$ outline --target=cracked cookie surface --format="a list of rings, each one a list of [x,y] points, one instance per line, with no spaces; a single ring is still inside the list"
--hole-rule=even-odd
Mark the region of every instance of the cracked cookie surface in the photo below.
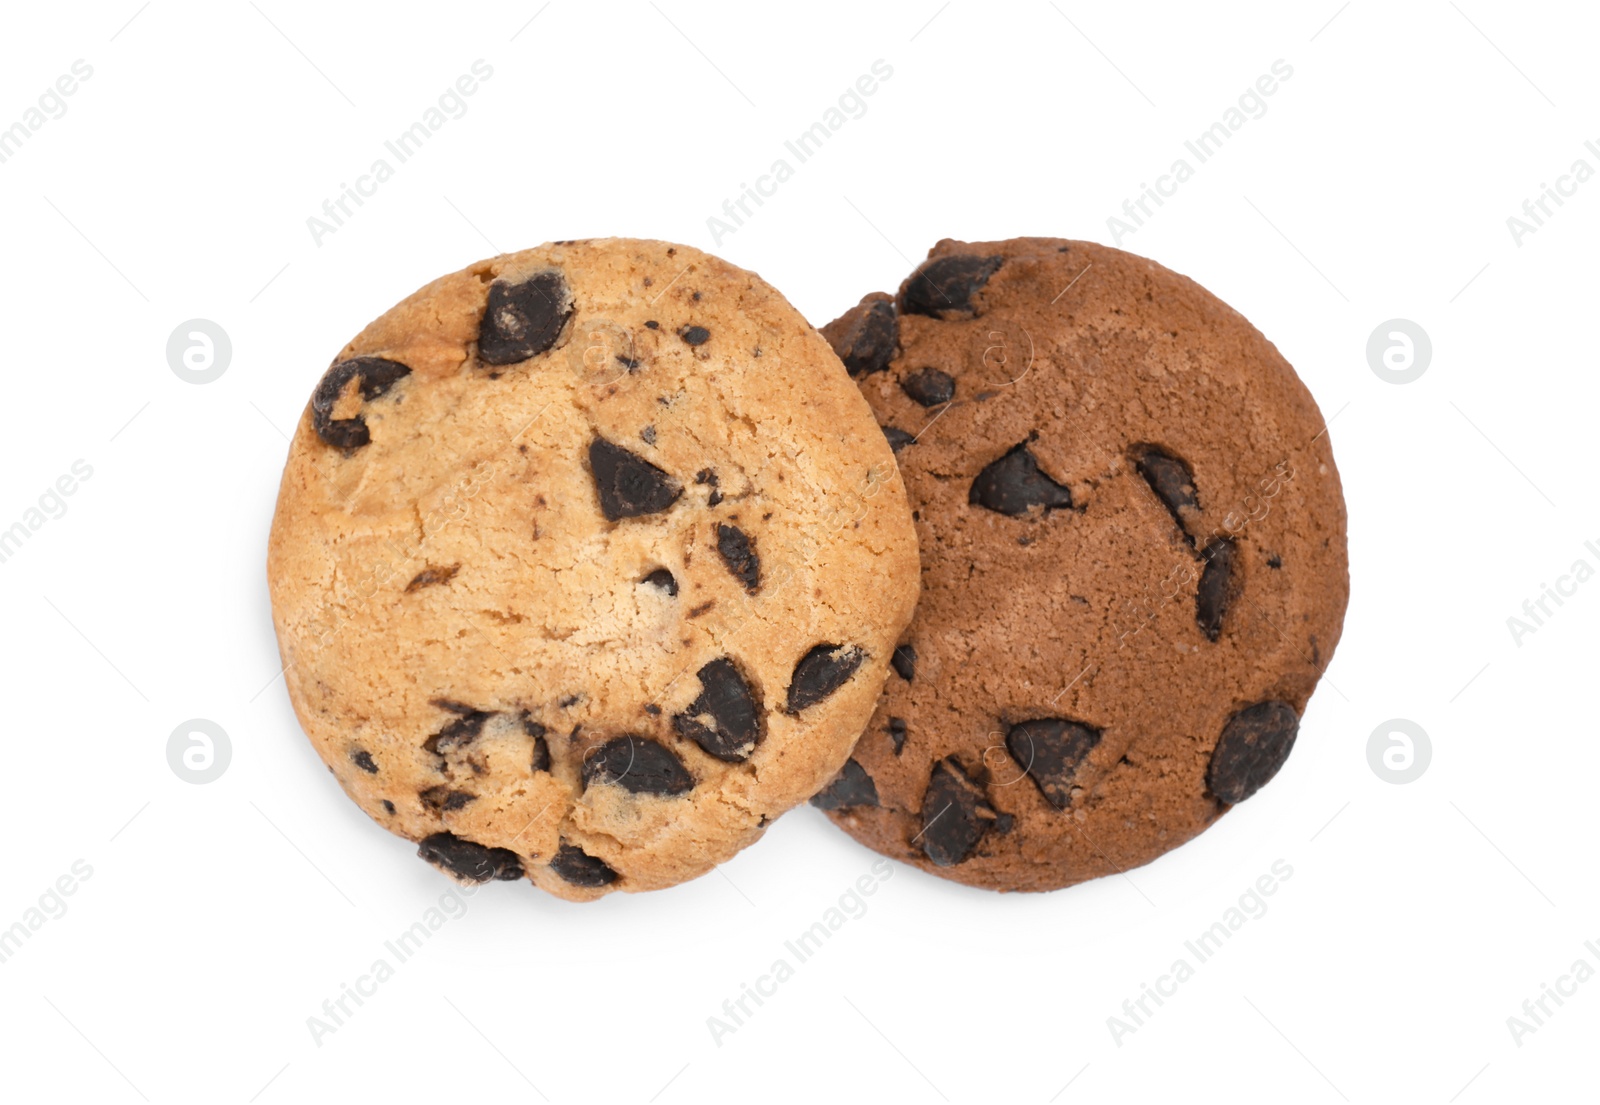
[[[906,479],[921,546],[924,591],[914,620],[897,648],[881,705],[842,772],[812,802],[864,845],[952,880],[998,890],[1048,890],[1142,865],[1191,838],[1273,778],[1289,756],[1305,706],[1339,639],[1348,592],[1345,507],[1323,418],[1281,354],[1244,318],[1192,281],[1145,259],[1094,244],[1048,238],[991,243],[940,242],[894,296],[876,292],[823,329],[875,412]]]
[[[557,243],[481,262],[427,285],[371,324],[339,354],[317,387],[292,441],[271,532],[267,572],[289,697],[304,730],[345,791],[380,825],[418,844],[420,856],[457,879],[479,881],[522,878],[568,900],[665,887],[702,874],[757,839],[772,819],[813,794],[838,772],[874,706],[917,597],[919,561],[904,486],[888,444],[828,343],[760,278],[692,248],[653,241],[610,239]]]

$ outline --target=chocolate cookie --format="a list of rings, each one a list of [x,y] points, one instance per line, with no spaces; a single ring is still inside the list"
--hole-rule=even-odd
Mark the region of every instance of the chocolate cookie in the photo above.
[[[1313,400],[1278,351],[1249,322],[1193,282],[1139,257],[1089,243],[1025,238],[992,244],[940,243],[893,297],[875,293],[822,330],[856,378],[895,450],[916,515],[923,567],[923,598],[894,658],[883,702],[842,773],[814,800],[836,824],[872,848],[958,882],[1001,890],[1046,890],[1138,866],[1185,842],[1270,780],[1290,754],[1302,712],[1339,638],[1348,591],[1344,503],[1324,423]]]
[[[827,344],[779,294],[754,275],[693,249],[649,240],[564,242],[491,259],[431,283],[370,325],[340,353],[315,390],[292,443],[271,533],[268,572],[288,691],[302,726],[347,793],[382,826],[419,844],[420,856],[462,880],[527,878],[571,900],[674,885],[729,858],[838,771],[875,704],[918,591],[915,539],[901,477],[867,406]]]

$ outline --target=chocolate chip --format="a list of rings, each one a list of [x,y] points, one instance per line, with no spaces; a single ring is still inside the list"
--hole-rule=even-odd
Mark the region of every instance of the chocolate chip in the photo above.
[[[852,377],[861,377],[884,370],[895,355],[898,339],[898,325],[893,300],[881,299],[863,303],[843,317],[850,320],[841,330],[836,323],[825,329],[835,331],[829,343]]]
[[[350,752],[350,759],[360,769],[370,774],[378,774],[378,767],[369,751],[357,749]]]
[[[914,645],[907,643],[897,646],[891,658],[891,664],[895,672],[903,679],[909,683],[914,679],[917,656]]]
[[[654,330],[659,329],[659,322],[655,320],[649,320],[645,322],[646,328]]]
[[[1231,586],[1236,547],[1231,538],[1217,538],[1207,545],[1202,554],[1205,564],[1197,587],[1196,608],[1197,623],[1209,641],[1216,641],[1219,637],[1232,594]]]
[[[1212,755],[1207,775],[1207,784],[1212,794],[1223,802],[1236,804],[1249,798],[1274,777],[1289,756],[1297,736],[1298,718],[1292,706],[1281,701],[1269,700],[1252,705],[1234,714],[1226,724]]]
[[[1156,446],[1150,445],[1136,445],[1133,450],[1135,467],[1167,509],[1192,547],[1194,538],[1188,534],[1188,516],[1199,512],[1198,498],[1191,470],[1185,461]]]
[[[910,398],[924,407],[931,407],[952,401],[955,391],[955,379],[948,374],[935,368],[924,368],[904,378],[901,382],[902,389]]]
[[[712,469],[706,468],[696,474],[696,483],[702,485],[709,485],[712,489],[707,498],[707,504],[712,507],[721,503],[724,497],[720,491],[718,478]]]
[[[536,772],[549,770],[551,761],[547,738],[547,728],[542,724],[533,720],[527,711],[523,711],[520,716],[521,725],[526,735],[531,738],[533,745],[531,760],[531,769]]]
[[[994,811],[981,789],[969,779],[954,758],[947,758],[934,766],[922,803],[922,825],[920,843],[929,860],[939,867],[953,866],[968,859],[993,822]]]
[[[884,426],[883,432],[893,452],[897,452],[902,448],[915,442],[915,437],[907,432],[896,427],[890,426]]]
[[[370,441],[370,432],[363,415],[334,420],[332,412],[352,378],[358,378],[360,391],[363,401],[369,402],[383,395],[400,379],[410,374],[410,368],[398,362],[376,357],[358,357],[331,365],[314,391],[311,404],[313,424],[318,435],[324,442],[339,448],[349,450],[367,445]]]
[[[617,784],[631,793],[675,796],[688,792],[694,785],[694,780],[678,757],[663,745],[643,737],[626,735],[611,740],[591,751],[583,763],[582,776],[585,787],[595,782]]]
[[[1269,568],[1276,570],[1281,569],[1282,565],[1281,558],[1276,554],[1269,556],[1266,562]]]
[[[902,752],[908,733],[908,725],[904,718],[890,717],[885,730],[890,737],[895,755],[899,756]]]
[[[760,561],[749,537],[736,527],[720,523],[717,528],[717,548],[726,566],[751,595],[756,593],[760,585]]]
[[[607,520],[612,522],[665,510],[682,494],[682,488],[661,469],[628,450],[597,436],[589,446],[589,460],[602,511]]]
[[[709,755],[726,762],[742,762],[748,758],[760,740],[757,705],[747,683],[730,659],[719,658],[703,666],[697,674],[703,690],[685,712],[672,718],[674,726],[681,735],[692,740]]]
[[[880,804],[876,786],[866,771],[854,758],[847,760],[840,772],[824,789],[811,798],[810,802],[814,807],[825,810],[836,810],[841,808],[867,806],[876,807]]]
[[[436,812],[443,812],[459,810],[476,799],[475,795],[465,791],[455,790],[443,785],[438,785],[419,792],[419,797],[425,806]]]
[[[1006,734],[1006,746],[1013,759],[1033,780],[1046,800],[1058,810],[1066,810],[1070,804],[1073,779],[1079,767],[1101,739],[1101,730],[1071,720],[1056,718],[1039,718],[1012,725]]]
[[[710,332],[704,327],[696,325],[688,325],[681,328],[678,332],[680,338],[690,346],[697,347],[709,340]]]
[[[955,316],[971,317],[977,312],[971,301],[974,294],[983,287],[1005,259],[999,256],[983,257],[967,255],[951,255],[934,259],[926,263],[908,279],[900,294],[901,313],[944,318]]]
[[[460,569],[460,564],[439,568],[429,567],[420,572],[405,586],[405,593],[412,593],[424,587],[446,583],[453,579]]]
[[[381,802],[389,815],[394,815],[396,812],[396,808],[392,801],[385,799]]]
[[[647,425],[640,433],[641,439],[647,444],[653,445],[656,441],[657,437],[657,432],[654,425]]]
[[[846,683],[865,659],[867,654],[859,647],[824,643],[814,646],[796,665],[787,694],[787,713],[794,714],[825,699]]]
[[[495,880],[513,881],[522,877],[524,873],[520,857],[508,849],[487,846],[458,837],[448,832],[439,832],[424,838],[418,847],[418,856],[465,881],[479,883]]]
[[[570,843],[562,840],[556,855],[550,862],[550,869],[567,883],[582,887],[597,887],[609,885],[619,879],[617,873],[601,860],[589,855]]]
[[[969,502],[1009,516],[1021,516],[1037,505],[1047,511],[1073,506],[1070,490],[1041,471],[1036,460],[1023,442],[983,469],[973,481],[969,495]]]
[[[574,308],[570,291],[560,272],[544,271],[515,284],[497,280],[490,286],[487,305],[481,320],[478,343],[479,359],[491,365],[506,365],[526,360],[553,347]]]
[[[658,568],[646,575],[640,582],[663,590],[671,597],[676,597],[679,591],[678,585],[672,573],[667,568]]]
[[[424,748],[431,753],[442,754],[450,750],[470,743],[478,737],[484,725],[493,715],[493,711],[482,711],[459,703],[435,699],[431,704],[458,714],[457,719],[429,737],[424,743]]]
[[[618,354],[615,358],[617,362],[621,363],[628,371],[632,372],[638,369],[642,362],[640,360]]]

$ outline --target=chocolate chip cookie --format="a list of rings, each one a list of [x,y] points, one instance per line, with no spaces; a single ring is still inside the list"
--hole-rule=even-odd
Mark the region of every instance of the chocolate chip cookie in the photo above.
[[[1345,507],[1323,418],[1289,364],[1247,320],[1192,281],[1129,253],[1075,240],[1023,239],[994,243],[940,242],[893,297],[874,293],[823,330],[867,398],[897,456],[915,512],[924,570],[919,610],[894,655],[883,702],[842,773],[812,802],[867,846],[955,881],[1000,890],[1047,890],[1130,869],[1184,843],[1273,778],[1293,748],[1302,712],[1339,639],[1348,590]]]
[[[268,577],[289,697],[306,733],[345,791],[383,827],[418,844],[420,856],[462,880],[522,878],[569,900],[664,887],[700,875],[757,839],[773,818],[809,797],[840,768],[875,704],[919,589],[915,537],[900,473],[866,403],[824,340],[778,293],[754,275],[687,246],[614,239],[557,243],[484,261],[431,283],[372,323],[337,356],[315,389],[292,442],[269,541]]]

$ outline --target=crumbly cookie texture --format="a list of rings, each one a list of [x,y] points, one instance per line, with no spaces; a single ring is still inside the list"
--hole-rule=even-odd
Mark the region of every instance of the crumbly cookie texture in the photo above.
[[[757,839],[773,818],[809,797],[839,769],[873,709],[919,590],[915,536],[898,467],[867,406],[825,341],[776,291],[753,274],[691,248],[653,241],[612,239],[555,243],[481,262],[429,284],[371,324],[340,353],[316,389],[293,438],[270,536],[268,578],[288,693],[303,728],[346,792],[385,829],[419,843],[419,855],[461,880],[521,878],[568,900],[666,887],[704,873]]]
[[[1271,779],[1289,755],[1305,705],[1339,640],[1348,593],[1345,507],[1323,417],[1288,363],[1247,320],[1192,281],[1143,258],[1082,241],[1020,239],[994,243],[940,242],[894,297],[876,292],[823,329],[870,403],[897,455],[915,513],[923,563],[923,596],[896,655],[883,702],[842,773],[812,801],[861,843],[948,879],[997,890],[1048,890],[1138,866],[1187,841]]]

